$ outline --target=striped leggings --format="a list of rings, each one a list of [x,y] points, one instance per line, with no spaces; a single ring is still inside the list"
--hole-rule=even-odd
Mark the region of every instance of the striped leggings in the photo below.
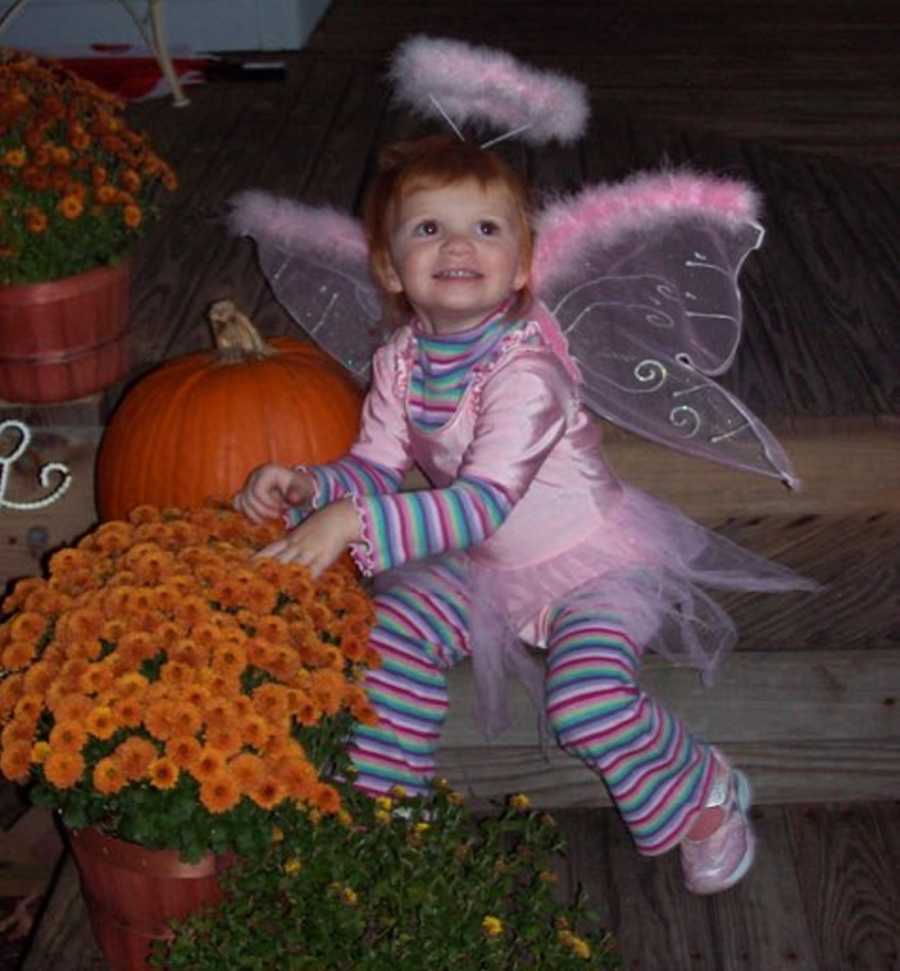
[[[576,756],[602,778],[641,853],[653,856],[667,851],[680,841],[706,797],[715,770],[710,747],[689,735],[680,721],[640,689],[637,678],[642,648],[630,641],[623,619],[563,604],[550,617],[547,656],[546,706],[549,721],[563,749]],[[434,772],[434,755],[449,705],[444,671],[469,656],[468,605],[463,589],[452,572],[439,565],[430,569],[427,584],[409,580],[376,597],[376,623],[370,639],[383,658],[383,666],[368,673],[366,690],[381,719],[377,726],[356,726],[349,753],[358,772],[357,785],[370,793],[385,793],[398,784],[411,793],[422,793]]]

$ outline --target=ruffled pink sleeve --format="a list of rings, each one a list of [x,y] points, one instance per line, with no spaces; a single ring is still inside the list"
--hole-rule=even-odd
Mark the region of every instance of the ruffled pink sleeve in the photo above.
[[[388,344],[379,349],[373,357],[372,384],[364,402],[359,436],[346,455],[332,463],[315,466],[298,466],[311,474],[315,483],[315,494],[308,507],[297,507],[288,511],[285,523],[290,527],[296,525],[310,512],[345,497],[397,491],[412,464],[408,427],[404,412],[404,393],[408,364],[406,359],[407,333],[403,330],[397,332]]]

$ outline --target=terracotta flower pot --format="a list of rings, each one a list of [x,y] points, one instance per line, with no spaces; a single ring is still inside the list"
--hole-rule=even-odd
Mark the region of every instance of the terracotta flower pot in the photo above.
[[[128,352],[130,265],[126,261],[111,267],[101,267],[70,277],[43,283],[14,285],[0,288],[0,399],[25,403],[51,403],[80,398],[110,386],[126,376],[129,368]]]
[[[153,941],[172,938],[167,922],[182,918],[205,906],[217,903],[221,898],[218,876],[233,863],[234,857],[209,854],[196,864],[184,864],[174,850],[151,850],[104,835],[94,828],[68,832],[70,845],[78,867],[82,891],[88,910],[94,936],[112,971],[150,971],[148,961]]]

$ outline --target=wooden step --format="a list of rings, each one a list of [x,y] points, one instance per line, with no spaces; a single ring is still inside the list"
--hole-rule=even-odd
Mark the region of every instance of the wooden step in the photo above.
[[[900,799],[900,653],[890,648],[868,651],[745,651],[728,658],[716,684],[706,689],[693,669],[674,667],[658,658],[648,657],[642,681],[645,690],[665,703],[698,736],[721,747],[728,757],[748,771],[757,803],[777,803]],[[537,739],[535,709],[521,685],[511,686],[511,727],[490,745],[483,739],[470,716],[474,686],[470,665],[464,665],[449,673],[451,707],[439,755],[439,772],[479,806],[514,792],[526,792],[535,804],[550,808],[610,806],[608,793],[593,773],[549,741],[542,752]]]

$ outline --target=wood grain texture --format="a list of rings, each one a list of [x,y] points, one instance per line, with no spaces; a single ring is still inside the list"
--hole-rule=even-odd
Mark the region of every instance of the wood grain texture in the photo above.
[[[881,823],[886,817],[883,810],[878,812],[867,806],[818,806],[792,807],[786,811],[792,851],[803,888],[806,913],[815,930],[818,967],[825,971],[883,971],[900,966],[900,880],[896,857],[891,856]],[[896,803],[892,815],[892,825],[896,825],[898,817]]]
[[[25,956],[21,971],[108,971],[108,966],[94,941],[81,891],[77,869],[71,855],[67,853],[62,862],[58,876],[54,883],[50,900],[40,918],[35,936]]]
[[[764,969],[811,971],[817,967],[817,955],[798,877],[793,864],[784,811],[777,807],[762,807],[751,813],[758,843],[756,862],[748,877],[733,891],[713,898],[695,898],[684,891],[677,852],[655,859],[639,858],[621,821],[609,810],[562,812],[555,815],[568,850],[560,868],[562,893],[571,893],[580,884],[604,925],[614,934],[626,969],[683,969],[708,968],[714,971],[760,971]]]

